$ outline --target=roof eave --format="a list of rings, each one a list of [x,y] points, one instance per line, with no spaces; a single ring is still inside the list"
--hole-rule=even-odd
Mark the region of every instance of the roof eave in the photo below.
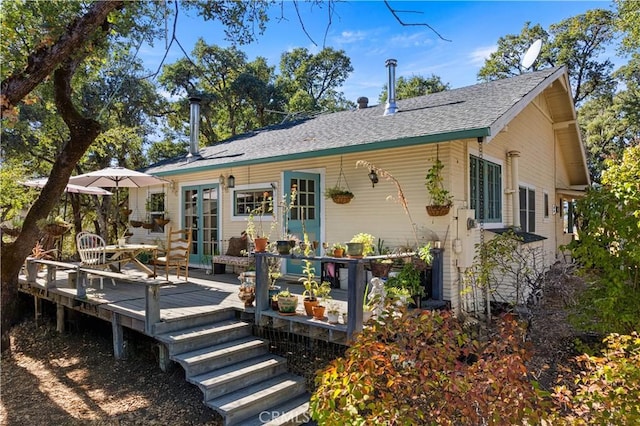
[[[379,141],[357,145],[311,151],[239,161],[213,165],[206,165],[156,172],[153,174],[159,176],[165,176],[180,175],[188,173],[196,173],[209,170],[224,169],[232,167],[305,159],[322,157],[332,155],[338,155],[411,146],[445,142],[468,139],[475,139],[479,137],[486,137],[490,135],[491,128],[475,128],[437,134],[426,135],[400,139]]]
[[[543,83],[537,85],[534,89],[524,96],[510,108],[500,117],[493,122],[490,127],[490,135],[487,137],[486,142],[490,142],[492,138],[500,132],[537,97],[555,81],[565,75],[566,71],[565,67],[561,67],[546,78]]]

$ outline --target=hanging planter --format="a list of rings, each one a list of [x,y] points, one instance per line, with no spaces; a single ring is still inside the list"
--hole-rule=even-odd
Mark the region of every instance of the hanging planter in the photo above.
[[[431,200],[431,204],[426,206],[427,213],[431,216],[444,216],[448,213],[452,204],[453,196],[443,187],[444,180],[442,173],[444,166],[441,160],[439,160],[439,147],[436,145],[436,159],[434,163],[428,171],[425,178],[425,185]]]
[[[160,226],[164,226],[170,222],[170,219],[162,218],[154,218],[154,222],[158,225]]]
[[[332,187],[328,187],[325,191],[325,198],[330,199],[337,204],[347,204],[354,198],[354,194],[350,190],[346,178],[343,171],[342,162],[342,156],[341,158],[340,169],[336,185]],[[346,187],[342,186],[342,181],[344,178],[344,184]]]
[[[339,204],[346,204],[350,202],[354,197],[353,193],[347,192],[344,192],[340,193],[331,194],[331,196],[330,197],[334,203]],[[335,189],[337,188],[333,188],[331,189]]]
[[[156,223],[142,223],[142,227],[149,230],[154,228],[155,224]]]
[[[143,224],[143,222],[142,221],[130,220],[129,222],[132,227],[137,228],[141,227]]]
[[[433,216],[444,216],[448,214],[450,210],[451,205],[428,205],[430,206],[426,206],[426,208],[428,215]]]

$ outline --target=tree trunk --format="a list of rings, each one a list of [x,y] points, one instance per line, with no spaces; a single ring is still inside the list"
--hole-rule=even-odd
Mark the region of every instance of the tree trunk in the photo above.
[[[56,159],[47,182],[39,196],[29,210],[25,219],[21,233],[13,243],[2,246],[1,257],[1,308],[2,312],[0,345],[3,351],[10,348],[9,331],[16,318],[15,302],[17,301],[18,274],[22,265],[36,243],[40,232],[36,222],[46,217],[56,204],[63,192],[74,168],[77,163],[100,133],[100,125],[97,121],[81,116],[72,103],[71,90],[71,79],[79,61],[67,60],[54,74],[54,96],[57,109],[69,129],[70,135],[69,139]]]

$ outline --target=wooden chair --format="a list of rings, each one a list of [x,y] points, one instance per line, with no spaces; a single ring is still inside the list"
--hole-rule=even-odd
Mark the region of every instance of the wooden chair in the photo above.
[[[83,231],[77,234],[76,239],[77,249],[80,256],[82,266],[84,266],[99,269],[108,269],[111,263],[107,257],[105,240],[99,235]],[[103,277],[100,277],[100,288],[103,289]],[[111,279],[113,285],[115,286],[115,281]],[[92,277],[90,281],[94,281]]]
[[[192,232],[191,228],[174,230],[170,227],[167,236],[167,241],[165,255],[154,258],[154,275],[157,267],[164,268],[167,281],[170,269],[175,269],[179,280],[181,270],[184,270],[184,276],[186,281],[188,281],[188,272],[189,256],[191,251],[192,239]]]

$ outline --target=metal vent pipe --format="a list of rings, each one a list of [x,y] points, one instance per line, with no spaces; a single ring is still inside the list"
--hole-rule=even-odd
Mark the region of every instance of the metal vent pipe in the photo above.
[[[195,96],[189,97],[190,105],[190,134],[189,151],[186,158],[189,158],[199,156],[199,134],[200,112],[200,104],[201,98]]]
[[[395,71],[397,64],[397,59],[386,59],[385,65],[388,69],[388,93],[387,102],[385,107],[384,116],[393,115],[398,111],[396,103]]]

